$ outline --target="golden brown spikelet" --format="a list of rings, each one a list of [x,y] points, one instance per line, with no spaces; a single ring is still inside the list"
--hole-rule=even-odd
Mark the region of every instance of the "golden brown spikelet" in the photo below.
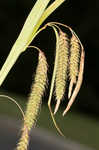
[[[76,82],[76,78],[78,75],[78,71],[79,71],[78,67],[79,65],[80,51],[80,46],[79,42],[75,36],[72,36],[71,41],[70,45],[71,43],[70,53],[70,79],[73,79],[74,82]]]
[[[85,53],[82,45],[81,51],[81,55],[80,62],[79,71],[78,78],[75,88],[71,97],[68,103],[66,108],[63,113],[63,116],[66,114],[72,105],[80,89],[82,82],[83,78],[84,64]]]
[[[71,39],[70,46],[71,44],[70,51],[70,55],[69,70],[70,82],[69,91],[68,98],[70,98],[73,86],[74,83],[76,83],[76,78],[78,77],[79,69],[79,64],[80,52],[80,48],[81,50],[80,44],[77,38],[73,35]]]
[[[69,51],[68,53],[69,45],[69,39],[67,34],[61,31],[60,30],[59,41],[59,47],[57,51],[58,55],[58,60],[56,73],[55,86],[56,98],[57,102],[56,107],[54,113],[56,113],[56,111],[57,111],[60,104],[60,102],[62,99],[64,95],[66,85],[67,75],[68,61],[68,57],[69,53],[68,55]]]
[[[46,84],[47,78],[47,64],[46,59],[43,53],[41,51],[39,54],[39,59],[37,68],[34,82],[32,85],[31,90],[30,96],[29,97],[27,106],[25,114],[24,123],[22,130],[22,135],[18,144],[17,149],[18,150],[27,150],[27,148],[29,141],[29,133],[33,125],[34,127],[37,119],[38,113],[39,113],[42,99],[42,96],[44,92]]]

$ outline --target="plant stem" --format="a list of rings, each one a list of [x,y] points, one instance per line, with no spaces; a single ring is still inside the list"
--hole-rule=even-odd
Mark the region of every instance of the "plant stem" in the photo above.
[[[39,27],[34,31],[36,32],[33,32],[34,29],[37,24],[37,23],[44,11],[48,4],[50,0],[37,0],[36,4],[35,4],[26,20],[26,21],[17,40],[16,41],[11,50],[2,68],[0,71],[0,86],[1,86],[4,80],[12,67],[15,63],[21,53],[26,50],[26,49],[31,42],[33,38],[33,33],[35,36],[35,34]],[[32,37],[31,39],[31,35],[32,33]]]
[[[26,20],[25,24],[24,25],[18,38],[12,48],[2,68],[0,71],[0,86],[1,86],[6,77],[10,70],[13,66],[20,55],[21,53],[25,51],[28,46],[35,37],[35,35],[40,26],[49,15],[58,7],[66,0],[56,0],[46,9],[47,6],[50,0],[37,0],[37,1],[30,13]]]

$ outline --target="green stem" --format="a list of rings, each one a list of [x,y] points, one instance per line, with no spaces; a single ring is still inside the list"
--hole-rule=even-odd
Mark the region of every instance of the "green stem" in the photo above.
[[[25,51],[28,46],[32,41],[35,38],[37,30],[38,30],[40,26],[49,15],[58,7],[66,0],[56,0],[46,9],[47,6],[50,0],[37,0],[37,1],[30,13],[29,16],[28,16],[19,36],[12,48],[2,68],[0,71],[0,86],[1,86],[7,75],[15,63],[21,53]]]

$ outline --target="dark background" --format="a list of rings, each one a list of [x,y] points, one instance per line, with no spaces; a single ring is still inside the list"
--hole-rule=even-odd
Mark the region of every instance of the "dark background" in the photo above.
[[[99,1],[97,0],[85,0],[81,1],[77,0],[67,0],[64,4],[57,9],[45,22],[45,23],[51,21],[57,21],[68,25],[72,27],[78,35],[84,46],[85,50],[86,57],[85,60],[85,64],[84,79],[82,87],[76,101],[75,102],[74,107],[78,110],[97,116],[99,115],[99,94],[98,90],[99,80],[99,70],[98,68],[99,64],[98,60],[99,60],[98,56],[99,54]],[[0,66],[1,68],[6,59],[8,54],[9,54],[11,48],[18,36],[21,30],[25,20],[35,2],[35,0],[20,0],[22,1],[16,0],[12,0],[8,1],[0,0]],[[3,88],[10,91],[27,95],[29,92],[32,80],[32,73],[36,71],[35,70],[37,62],[37,55],[38,55],[36,51],[32,52],[32,50],[28,50],[21,55],[12,69],[8,75],[2,86],[2,88]],[[54,60],[55,38],[53,33],[51,29],[47,29],[47,30],[42,32],[33,42],[32,45],[35,45],[43,49],[48,60],[49,66],[49,79],[50,81]],[[47,93],[46,96],[48,96]],[[46,99],[45,102],[47,102]]]

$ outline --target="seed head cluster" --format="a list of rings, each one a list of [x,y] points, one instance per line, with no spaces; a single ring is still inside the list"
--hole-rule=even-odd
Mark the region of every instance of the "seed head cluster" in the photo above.
[[[74,86],[76,83],[82,84],[79,82],[77,82],[79,78],[78,77],[80,71],[79,66],[80,66],[81,53],[83,51],[83,47],[79,39],[73,31],[73,30],[69,28],[67,27],[69,26],[64,26],[66,27],[69,29],[72,35],[71,37],[65,32],[63,32],[60,28],[60,27],[55,24],[54,26],[59,30],[58,37],[59,38],[58,43],[58,49],[56,49],[56,51],[58,58],[57,60],[55,58],[55,62],[56,60],[57,62],[57,66],[55,78],[55,87],[56,101],[56,105],[54,111],[54,113],[55,115],[58,110],[62,99],[63,99],[65,92],[66,90],[67,92],[66,86],[67,80],[69,84],[68,89],[68,98],[70,99],[72,97],[73,101],[75,99],[72,96],[73,94],[74,96],[73,92],[76,92],[75,90],[73,91]],[[79,89],[76,90],[79,91],[80,87],[79,85]],[[81,62],[82,63],[84,63],[84,61]],[[80,73],[80,74],[84,75],[81,73]],[[65,115],[65,113],[62,114]],[[70,109],[65,109],[68,110]],[[62,25],[61,23],[60,25]],[[52,25],[53,27],[53,24]],[[83,71],[83,68],[82,69]],[[68,105],[67,106],[68,108]]]
[[[60,23],[54,22],[53,23],[49,23],[48,25],[53,28],[56,36],[56,54],[53,72],[50,90],[48,104],[51,115],[56,128],[57,128],[60,134],[61,132],[56,123],[53,115],[52,110],[50,105],[54,87],[55,86],[56,105],[55,106],[54,113],[55,115],[58,110],[61,102],[64,96],[66,90],[67,92],[68,90],[68,95],[69,101],[66,108],[63,113],[63,117],[65,115],[70,108],[76,97],[78,93],[81,86],[83,77],[84,61],[84,50],[82,45],[79,39],[72,29],[67,26]],[[36,47],[35,48],[39,50],[38,64],[37,67],[34,81],[32,84],[31,91],[29,96],[26,110],[24,118],[24,122],[22,128],[22,134],[21,136],[18,144],[16,150],[27,150],[28,145],[29,141],[29,134],[31,130],[32,127],[35,127],[35,124],[37,120],[38,113],[39,113],[42,101],[42,97],[45,90],[45,88],[47,84],[47,67],[48,69],[46,58],[44,54],[41,50]],[[64,27],[69,29],[72,35],[71,37],[65,32],[62,31],[58,25],[62,25]],[[69,84],[68,89],[66,88],[67,82],[67,80]],[[75,84],[75,89],[74,87]]]

